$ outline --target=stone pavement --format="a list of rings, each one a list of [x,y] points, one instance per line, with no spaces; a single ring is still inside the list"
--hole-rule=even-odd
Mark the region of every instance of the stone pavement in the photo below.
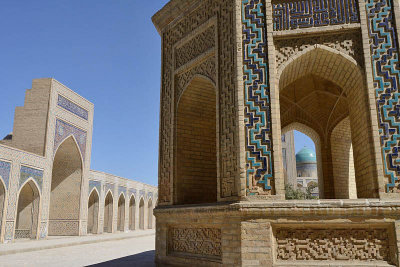
[[[39,241],[32,241],[18,242],[11,244],[6,244],[0,245],[0,250],[3,254],[0,258],[0,266],[55,266],[59,267],[66,266],[86,266],[96,264],[99,266],[155,266],[154,261],[155,235],[154,230],[146,230],[129,233],[96,235],[98,236],[73,237],[57,238]],[[7,250],[13,254],[4,255]],[[29,252],[15,252],[15,250],[23,251],[24,250]],[[8,249],[5,246],[13,246]],[[38,245],[31,245],[36,243]]]

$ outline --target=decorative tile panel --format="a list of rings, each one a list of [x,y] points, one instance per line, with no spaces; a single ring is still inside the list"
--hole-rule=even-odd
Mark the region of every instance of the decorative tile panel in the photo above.
[[[83,162],[85,161],[87,136],[86,132],[70,124],[59,119],[57,119],[56,122],[56,127],[54,146],[54,156],[58,148],[63,141],[70,136],[74,136],[75,139],[80,150],[82,156]]]
[[[39,170],[32,168],[24,166],[21,166],[20,172],[19,185],[19,190],[23,184],[30,178],[34,178],[33,179],[37,184],[39,188],[40,191],[42,191],[43,179],[44,170]]]
[[[57,104],[61,107],[78,116],[86,120],[88,120],[88,111],[85,109],[79,106],[68,99],[61,95],[58,95],[58,100]]]
[[[289,229],[278,229],[276,233],[277,251],[277,260],[288,261],[300,260],[303,261],[343,261],[355,260],[360,261],[389,261],[389,237],[386,229],[302,229]]]
[[[147,197],[149,200],[150,198],[153,199],[153,192],[148,192]]]
[[[366,5],[370,42],[371,57],[377,109],[378,113],[379,130],[384,168],[384,173],[388,180],[387,187],[387,192],[400,192],[399,183],[400,168],[399,151],[400,129],[399,94],[399,53],[397,36],[392,3],[390,0],[367,0]]]
[[[104,187],[105,189],[105,193],[106,195],[108,191],[111,190],[112,194],[114,194],[114,189],[115,185],[114,184],[106,183]]]
[[[139,193],[139,199],[143,197],[144,200],[145,198],[145,190],[140,190]]]
[[[137,198],[137,190],[135,189],[129,189],[130,196],[133,195],[134,195],[135,199]]]
[[[289,1],[274,1],[272,5],[273,9],[273,15],[274,31],[278,31],[299,29],[324,26],[356,23],[360,22],[359,17],[358,4],[358,0],[293,0]]]
[[[185,253],[185,255],[190,254],[197,256],[209,257],[216,258],[222,258],[221,236],[222,238],[221,229],[213,228],[204,228],[174,227],[169,229],[169,242],[168,240],[169,253],[173,254],[178,253]]]
[[[0,176],[3,181],[5,185],[6,189],[7,190],[9,186],[9,182],[11,169],[11,163],[2,161],[0,161]]]
[[[118,189],[118,193],[120,196],[121,192],[123,192],[126,197],[127,188],[123,186],[119,186]]]
[[[101,189],[101,182],[96,180],[89,180],[89,193],[91,192],[93,188],[96,188],[100,195]]]
[[[40,228],[40,232],[39,237],[41,239],[43,239],[47,237],[47,222],[41,222]]]
[[[11,241],[13,239],[14,233],[14,221],[7,221],[5,225],[5,234],[4,239],[7,241]]]
[[[242,0],[243,45],[243,50],[244,64],[243,64],[245,96],[245,118],[246,140],[246,168],[247,190],[247,195],[260,195],[271,194],[272,189],[271,184],[273,177],[272,154],[272,135],[271,124],[270,91],[268,77],[268,70],[266,37],[265,12],[264,0]]]

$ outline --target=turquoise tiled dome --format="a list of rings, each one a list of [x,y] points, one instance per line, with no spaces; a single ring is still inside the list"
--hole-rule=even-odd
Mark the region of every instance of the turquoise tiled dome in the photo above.
[[[306,147],[303,147],[296,155],[296,163],[316,163],[316,156],[314,151]]]

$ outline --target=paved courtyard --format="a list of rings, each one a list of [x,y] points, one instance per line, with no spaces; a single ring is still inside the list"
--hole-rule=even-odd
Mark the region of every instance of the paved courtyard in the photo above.
[[[0,266],[55,266],[59,267],[64,266],[86,266],[90,265],[103,266],[154,266],[154,259],[155,239],[154,230],[144,235],[132,236],[126,239],[117,239],[110,241],[105,241],[93,236],[93,240],[99,241],[95,243],[76,245],[65,247],[46,249],[37,251],[17,253],[13,254],[0,256]],[[39,245],[41,241],[30,241],[17,244],[11,244],[15,247],[27,246],[27,243],[35,242]],[[64,239],[57,239],[58,245],[64,241],[67,243],[71,241],[69,237]],[[86,240],[90,242],[90,237],[82,237]]]

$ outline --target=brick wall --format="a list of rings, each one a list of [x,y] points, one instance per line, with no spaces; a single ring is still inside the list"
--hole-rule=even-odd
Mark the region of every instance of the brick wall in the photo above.
[[[176,163],[177,169],[175,186],[176,190],[176,204],[217,202],[217,176],[216,143],[216,99],[215,90],[211,84],[199,78],[193,80],[181,97],[178,105],[176,134],[177,138],[177,154]]]

